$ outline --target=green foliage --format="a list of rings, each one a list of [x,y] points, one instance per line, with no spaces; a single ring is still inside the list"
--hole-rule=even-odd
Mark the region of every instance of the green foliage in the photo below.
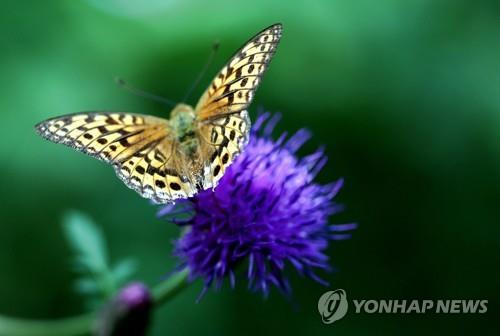
[[[132,259],[124,259],[118,262],[113,266],[110,265],[105,237],[102,231],[92,220],[89,216],[80,212],[72,210],[67,212],[64,217],[63,223],[63,227],[66,238],[72,249],[75,254],[73,258],[73,264],[75,271],[79,273],[80,277],[75,281],[74,287],[76,291],[87,296],[91,305],[95,305],[99,304],[104,300],[109,299],[123,284],[129,280],[137,268],[137,263]]]

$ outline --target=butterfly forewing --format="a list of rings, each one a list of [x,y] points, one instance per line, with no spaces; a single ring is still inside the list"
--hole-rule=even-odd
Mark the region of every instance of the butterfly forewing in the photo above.
[[[246,109],[252,100],[261,78],[266,70],[280,40],[282,32],[282,28],[281,24],[275,24],[263,30],[250,40],[239,50],[235,54],[217,75],[212,82],[199,101],[195,109],[198,115],[198,120],[202,121],[207,119],[216,118],[222,115],[241,111]]]

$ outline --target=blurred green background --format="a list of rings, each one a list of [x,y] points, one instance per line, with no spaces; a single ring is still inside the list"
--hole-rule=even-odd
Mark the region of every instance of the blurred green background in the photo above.
[[[71,254],[61,229],[61,217],[68,208],[84,211],[101,225],[109,241],[112,259],[135,255],[141,264],[136,278],[153,285],[176,264],[171,255],[172,241],[179,233],[177,226],[155,219],[156,208],[121,184],[110,167],[77,152],[42,140],[35,133],[32,126],[45,118],[85,110],[129,111],[167,117],[169,109],[121,90],[112,81],[118,75],[137,86],[174,100],[181,99],[203,66],[214,40],[222,42],[214,64],[188,103],[194,104],[210,79],[236,49],[253,34],[276,21],[285,24],[283,41],[250,109],[253,118],[259,106],[284,114],[278,131],[308,128],[315,134],[303,153],[325,143],[330,160],[319,178],[322,183],[344,176],[347,183],[337,199],[348,206],[344,214],[332,218],[332,222],[358,221],[359,227],[351,241],[335,243],[328,249],[338,273],[322,275],[331,282],[330,289],[344,288],[350,298],[366,299],[389,298],[405,299],[470,298],[490,300],[487,315],[349,315],[333,325],[323,325],[317,312],[317,299],[327,288],[291,274],[295,304],[291,304],[275,290],[267,300],[247,292],[243,283],[234,291],[209,292],[199,305],[194,303],[202,284],[198,281],[156,312],[151,335],[233,334],[366,334],[378,330],[387,334],[468,333],[479,330],[494,334],[499,301],[500,109],[500,7],[498,1],[433,0],[279,1],[189,1],[171,0],[127,1],[123,0],[21,1],[3,1],[0,13],[1,155],[0,314],[33,318],[57,318],[84,312],[83,299],[71,289],[75,275],[68,266]]]

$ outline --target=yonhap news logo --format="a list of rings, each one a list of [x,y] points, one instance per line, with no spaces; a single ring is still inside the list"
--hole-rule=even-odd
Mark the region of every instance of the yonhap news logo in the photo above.
[[[365,313],[366,314],[483,314],[488,312],[488,300],[482,299],[439,299],[435,300],[423,299],[422,300],[416,299],[411,300],[401,299],[380,299],[376,300],[372,299],[352,299],[352,304],[355,314]],[[321,316],[323,323],[330,324],[343,318],[347,313],[349,305],[347,297],[346,291],[342,289],[325,292],[319,299],[318,304],[318,310]]]
[[[326,324],[330,324],[344,317],[347,312],[348,308],[348,304],[347,300],[346,293],[343,289],[338,289],[333,291],[329,291],[323,294],[320,298],[318,302],[318,309],[322,317],[322,321]]]

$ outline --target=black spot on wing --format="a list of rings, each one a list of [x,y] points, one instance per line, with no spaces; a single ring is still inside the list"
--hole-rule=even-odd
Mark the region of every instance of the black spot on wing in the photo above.
[[[229,154],[227,153],[225,153],[222,158],[222,162],[223,164],[227,164],[227,163],[229,159]]]
[[[229,134],[230,140],[232,140],[232,142],[235,138],[236,134],[234,129],[233,128],[230,132],[230,136]]]
[[[171,189],[177,191],[181,190],[181,186],[177,183],[173,182],[172,181],[169,185]]]
[[[222,166],[218,165],[214,168],[213,175],[216,176],[219,174],[219,173],[221,169],[221,167]]]

